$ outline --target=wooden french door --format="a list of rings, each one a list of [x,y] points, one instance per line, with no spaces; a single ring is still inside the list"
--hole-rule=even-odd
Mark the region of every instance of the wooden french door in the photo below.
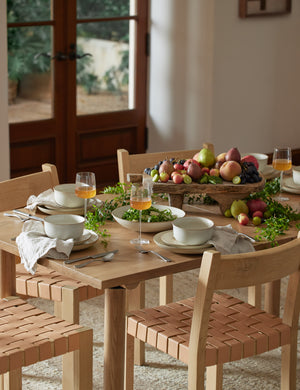
[[[86,170],[95,172],[99,188],[118,182],[116,154],[117,148],[126,148],[132,153],[141,153],[145,151],[146,132],[145,128],[146,116],[147,26],[148,0],[100,0],[96,2],[87,0],[45,0],[45,8],[41,9],[36,0],[7,0],[8,7],[8,63],[10,84],[15,79],[16,96],[10,96],[9,112],[10,130],[11,177],[13,177],[40,170],[42,162],[50,162],[56,164],[61,182],[74,182],[76,171]],[[21,63],[22,67],[18,75],[18,67]]]

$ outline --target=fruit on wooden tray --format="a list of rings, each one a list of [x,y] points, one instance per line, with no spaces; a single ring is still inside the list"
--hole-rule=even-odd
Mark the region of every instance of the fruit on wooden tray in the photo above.
[[[225,160],[228,161],[235,161],[239,163],[241,160],[241,156],[239,150],[235,147],[230,149],[229,149],[225,156]]]
[[[257,160],[256,157],[255,157],[251,155],[248,155],[241,158],[241,160],[242,164],[244,162],[252,162],[255,166],[257,170],[259,166],[259,164]]]
[[[232,181],[233,178],[240,175],[242,171],[242,168],[239,162],[232,160],[228,160],[223,163],[220,168],[220,175],[224,180],[228,181]]]
[[[215,162],[215,158],[214,154],[211,150],[206,148],[202,148],[199,153],[198,158],[198,162],[204,167],[211,167],[213,166]]]

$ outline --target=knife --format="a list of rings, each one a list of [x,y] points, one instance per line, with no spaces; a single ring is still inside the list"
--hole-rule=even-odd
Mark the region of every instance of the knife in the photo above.
[[[32,219],[37,220],[43,222],[44,222],[43,218],[38,217],[29,213],[26,213],[22,211],[14,209],[13,211],[14,213],[22,215]]]
[[[90,255],[74,259],[65,260],[64,263],[66,264],[70,264],[79,261],[89,259],[93,259],[103,257],[111,253],[114,254],[118,252],[118,250],[111,250],[113,251],[104,252],[93,255]]]

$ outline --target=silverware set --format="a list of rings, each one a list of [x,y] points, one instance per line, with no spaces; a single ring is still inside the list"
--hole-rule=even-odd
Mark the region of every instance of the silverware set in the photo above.
[[[71,264],[80,261],[85,260],[89,260],[85,262],[80,264],[75,265],[76,268],[82,268],[89,264],[90,264],[95,261],[101,261],[106,262],[111,261],[112,257],[113,259],[114,254],[118,252],[118,250],[111,250],[113,251],[109,251],[100,253],[93,255],[89,255],[73,259],[69,259],[64,261],[65,264]]]

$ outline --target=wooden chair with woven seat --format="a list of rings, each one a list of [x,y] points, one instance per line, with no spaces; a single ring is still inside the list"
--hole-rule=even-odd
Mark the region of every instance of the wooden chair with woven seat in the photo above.
[[[72,390],[92,390],[92,379],[93,335],[92,329],[68,322],[36,308],[20,298],[14,297],[9,297],[4,299],[0,299],[0,313],[1,319],[0,330],[1,334],[0,355],[0,388],[6,390],[20,390],[22,387],[22,381],[21,368],[57,356],[63,355],[68,358],[71,352],[77,355],[77,364],[75,369],[70,365],[67,371],[67,375],[63,375],[63,389]]]
[[[18,263],[16,267],[16,293],[25,297],[36,297],[54,301],[54,314],[70,322],[79,323],[79,302],[103,294],[103,291],[61,275],[57,272],[38,264],[36,273],[32,275],[27,272],[22,264]],[[24,207],[30,195],[38,195],[44,191],[59,184],[58,173],[55,165],[49,164],[42,164],[42,171],[0,182],[0,211],[9,210]]]
[[[300,231],[298,238],[280,246],[255,252],[233,255],[222,255],[215,251],[208,251],[203,254],[195,297],[155,308],[140,310],[127,314],[127,390],[133,388],[133,340],[137,338],[170,355],[188,364],[188,390],[204,389],[205,366],[206,368],[206,389],[222,389],[223,364],[259,354],[282,347],[281,389],[296,390],[297,342],[297,338],[300,303]],[[283,316],[277,317],[229,295],[216,290],[233,289],[269,282],[280,279],[289,276]]]
[[[185,159],[192,158],[201,149],[185,150],[135,154],[130,154],[126,149],[117,149],[117,155],[119,178],[119,183],[129,183],[128,173],[143,173],[145,168],[150,167],[154,167],[158,162],[168,158]],[[171,302],[173,298],[173,275],[169,275],[159,278],[160,283],[159,298],[160,304],[165,304]],[[141,283],[136,289],[127,291],[128,299],[128,309],[131,310],[145,306],[145,283]],[[145,363],[144,354],[144,347],[143,343],[136,342],[136,346],[135,363],[141,365]],[[205,143],[201,146],[214,150],[213,145],[209,143]]]

